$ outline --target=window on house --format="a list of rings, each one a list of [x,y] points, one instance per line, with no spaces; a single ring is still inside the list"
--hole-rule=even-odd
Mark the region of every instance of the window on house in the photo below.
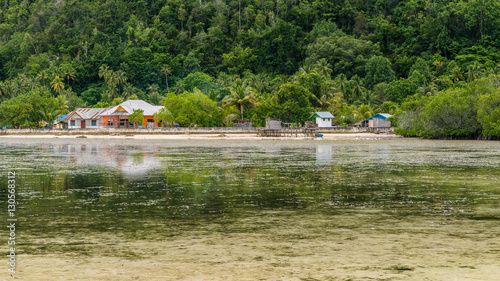
[[[92,120],[91,122],[91,126],[96,126],[96,120]]]
[[[71,120],[70,124],[72,125],[70,126],[75,126],[75,121],[73,120]]]
[[[323,119],[324,123],[326,120],[324,117]]]

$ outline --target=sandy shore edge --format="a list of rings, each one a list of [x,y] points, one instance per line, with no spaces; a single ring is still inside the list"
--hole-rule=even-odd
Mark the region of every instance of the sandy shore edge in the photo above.
[[[158,134],[128,134],[106,135],[76,135],[32,134],[15,134],[1,135],[0,138],[48,139],[58,138],[63,139],[88,138],[89,139],[140,139],[163,140],[187,140],[191,139],[200,140],[206,139],[215,140],[274,140],[278,139],[287,140],[341,140],[371,139],[373,140],[382,139],[399,139],[404,137],[398,135],[381,133],[382,134],[368,133],[324,133],[322,138],[316,137],[313,138],[300,136],[296,137],[261,137],[256,134],[227,134],[166,134],[162,135]]]

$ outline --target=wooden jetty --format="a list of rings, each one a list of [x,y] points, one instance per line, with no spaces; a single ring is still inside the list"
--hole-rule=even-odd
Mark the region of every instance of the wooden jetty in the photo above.
[[[266,127],[259,130],[258,135],[262,137],[299,137],[297,136],[314,137],[315,135],[315,131],[317,130],[317,126],[310,126],[309,122],[305,127],[301,127],[296,123],[284,123],[280,120],[267,117],[262,117],[266,119]]]

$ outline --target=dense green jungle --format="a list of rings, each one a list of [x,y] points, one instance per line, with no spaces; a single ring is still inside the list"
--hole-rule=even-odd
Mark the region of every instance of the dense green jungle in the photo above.
[[[467,138],[500,136],[500,29],[500,2],[496,0],[369,0],[365,1],[289,0],[190,1],[170,0],[155,1],[79,0],[5,0],[0,6],[0,125],[6,127],[39,127],[42,120],[51,123],[61,115],[78,107],[105,107],[118,104],[129,99],[141,99],[166,108],[156,118],[186,126],[230,126],[234,119],[251,119],[256,127],[264,124],[263,116],[277,118],[287,122],[304,123],[314,111],[329,111],[333,113],[335,126],[350,126],[376,113],[390,113],[398,133],[409,136]]]

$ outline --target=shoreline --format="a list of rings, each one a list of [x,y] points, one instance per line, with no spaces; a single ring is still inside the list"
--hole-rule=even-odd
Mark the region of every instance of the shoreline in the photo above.
[[[307,137],[303,136],[293,137],[265,137],[259,136],[255,133],[197,133],[159,134],[136,134],[132,133],[126,134],[63,134],[59,133],[53,134],[44,133],[42,134],[34,132],[36,133],[24,134],[8,134],[0,135],[0,138],[13,139],[19,138],[40,139],[75,139],[79,138],[84,139],[117,139],[170,140],[201,140],[205,139],[216,140],[372,140],[401,139],[405,137],[397,135],[384,133],[377,134],[375,133],[324,133],[322,138],[318,137]]]

